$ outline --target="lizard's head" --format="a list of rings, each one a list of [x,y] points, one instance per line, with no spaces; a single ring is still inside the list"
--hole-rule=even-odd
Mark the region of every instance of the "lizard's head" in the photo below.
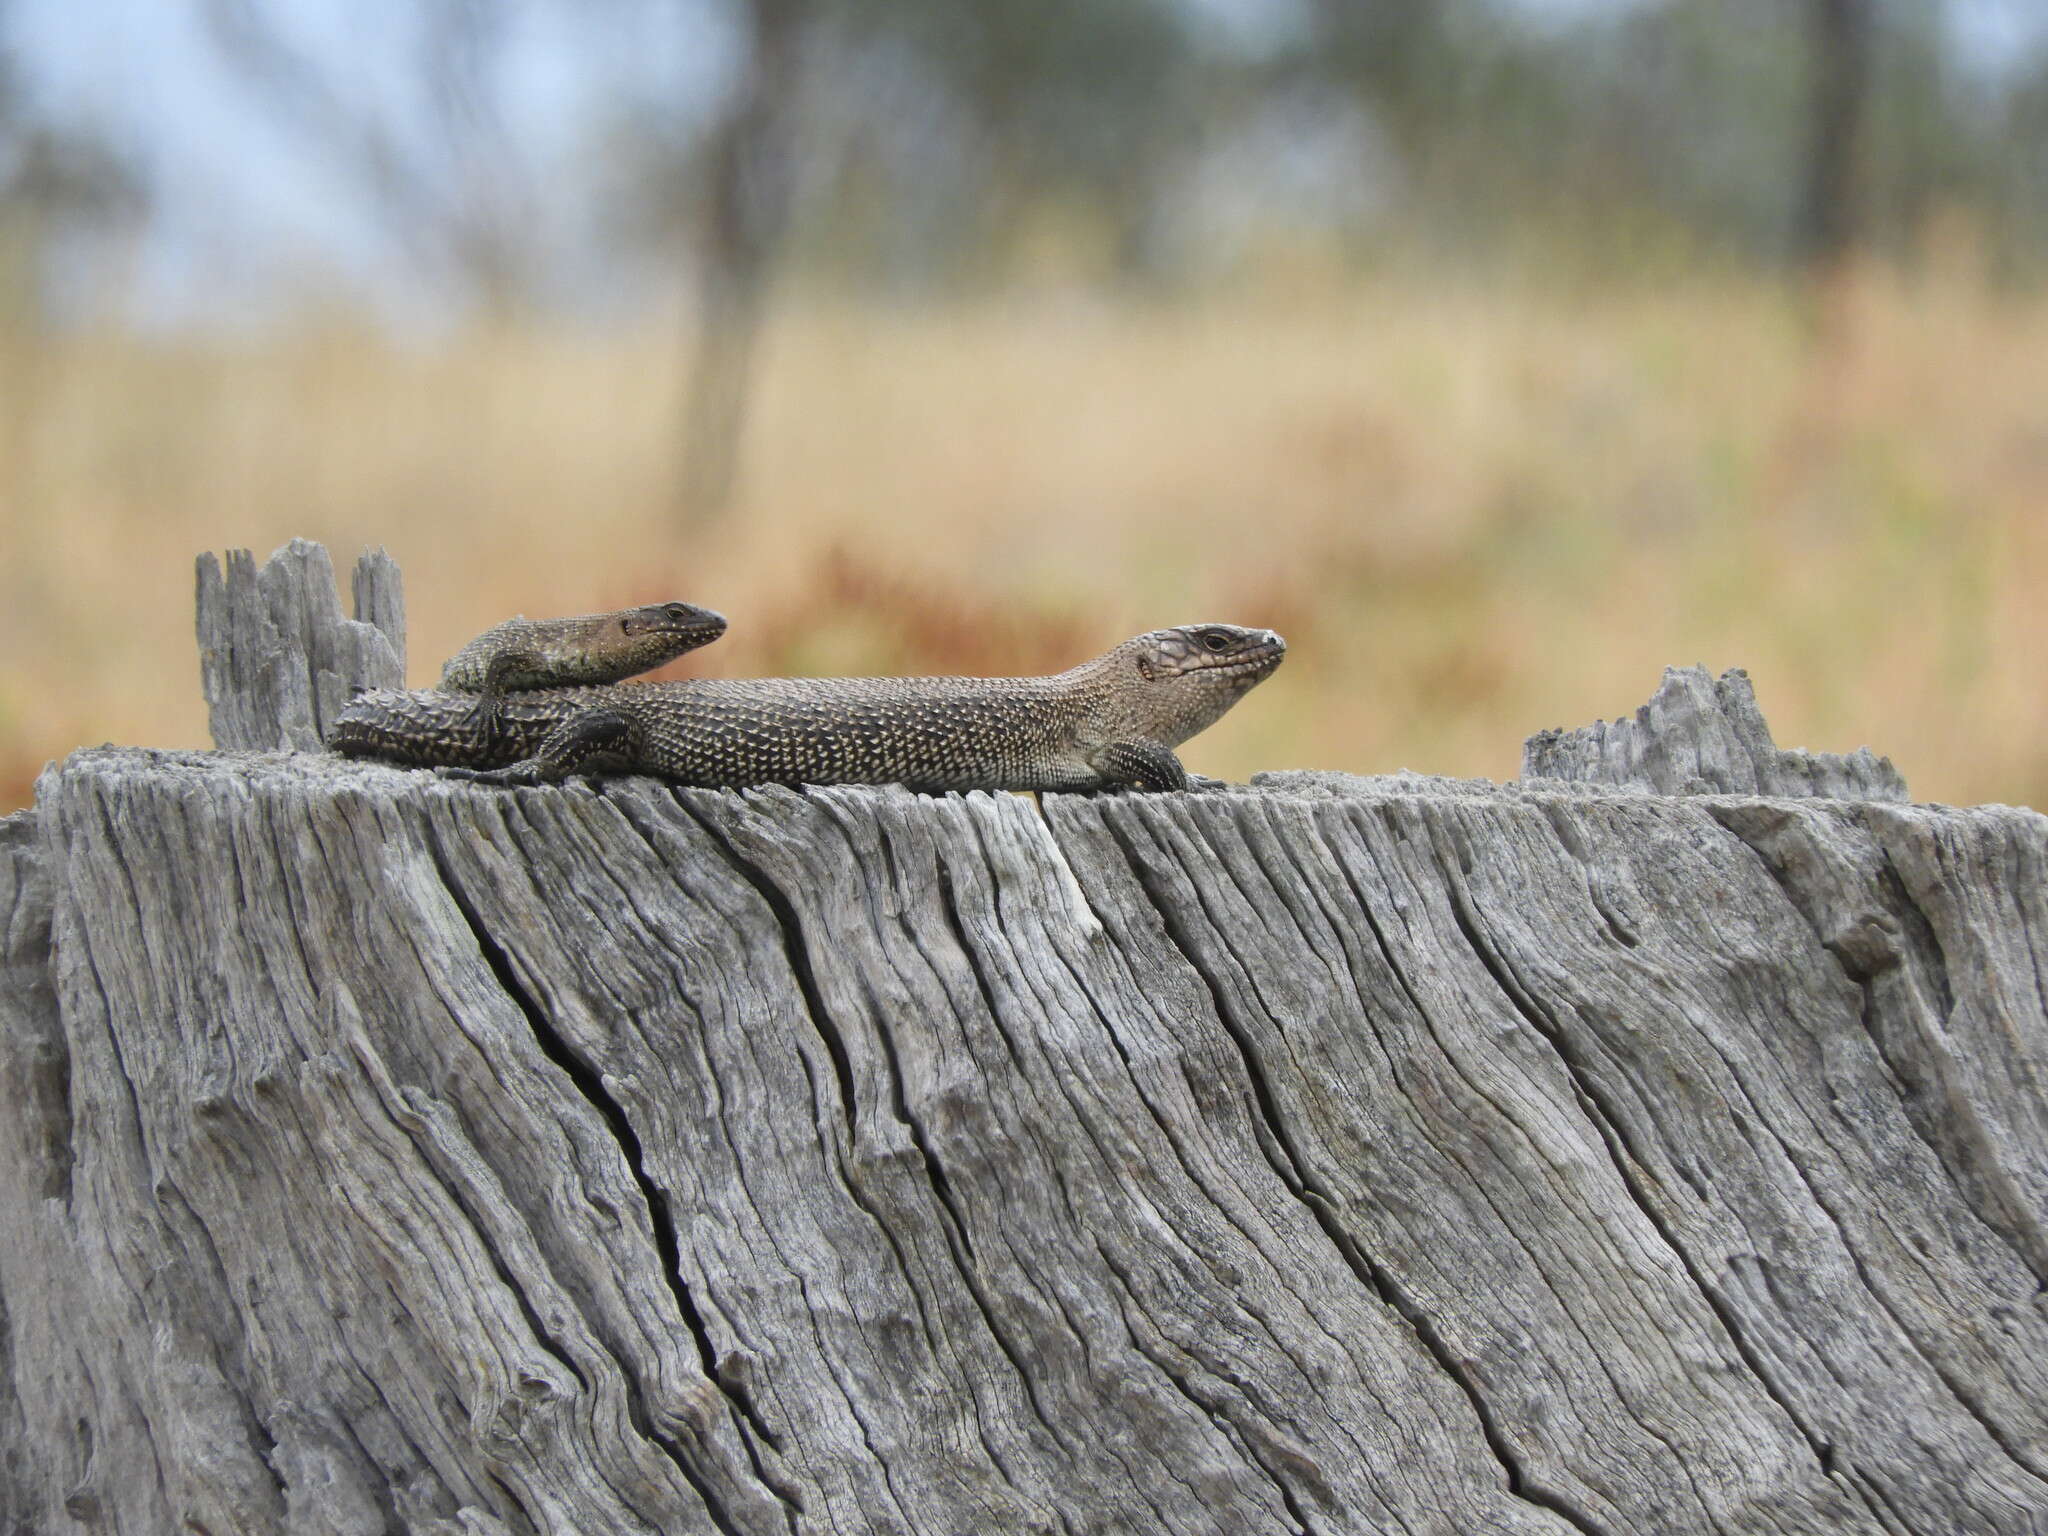
[[[727,627],[726,619],[715,611],[680,602],[667,602],[624,611],[614,618],[623,636],[660,635],[689,640],[691,647],[707,644],[721,636]]]
[[[726,631],[726,618],[711,610],[680,602],[668,602],[601,616],[602,639],[596,644],[617,676],[648,670],[718,639]]]
[[[1146,735],[1173,747],[1216,721],[1239,697],[1278,668],[1286,652],[1286,642],[1272,630],[1208,623],[1152,631],[1127,641],[1103,658],[1117,675],[1117,693],[1133,703],[1138,716],[1132,723]]]

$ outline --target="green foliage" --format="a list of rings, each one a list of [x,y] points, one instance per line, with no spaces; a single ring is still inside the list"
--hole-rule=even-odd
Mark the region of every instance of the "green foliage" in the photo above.
[[[1268,31],[1232,38],[1202,24],[1200,8],[1164,0],[841,0],[819,8],[844,45],[833,58],[882,49],[944,101],[956,197],[934,216],[931,144],[878,140],[814,188],[811,247],[848,255],[837,234],[894,227],[895,199],[922,235],[969,257],[1018,239],[1024,212],[1048,207],[1107,228],[1116,271],[1145,278],[1176,267],[1130,260],[1133,229],[1159,227],[1208,160],[1224,159],[1276,110],[1326,121],[1341,108],[1358,126],[1301,152],[1331,156],[1371,194],[1284,215],[1350,249],[1497,262],[1568,250],[1623,266],[1664,256],[1775,263],[1795,256],[1815,123],[1810,7],[1781,0],[1661,0],[1558,17],[1501,0],[1313,0],[1270,11]],[[1933,217],[1969,210],[2010,266],[2028,261],[2048,226],[2048,58],[2000,83],[1965,73],[1936,0],[1870,0],[1872,45],[1855,176],[1866,244],[1911,257]]]

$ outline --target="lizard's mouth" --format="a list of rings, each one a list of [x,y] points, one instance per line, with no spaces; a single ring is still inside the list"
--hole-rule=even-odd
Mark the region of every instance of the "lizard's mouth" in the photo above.
[[[718,638],[727,629],[727,622],[722,615],[707,612],[703,617],[686,622],[671,622],[644,626],[634,631],[678,636],[705,641]]]
[[[1236,654],[1209,661],[1203,670],[1228,676],[1252,673],[1261,678],[1276,669],[1286,654],[1286,641],[1275,632],[1266,631],[1261,639],[1248,645]]]

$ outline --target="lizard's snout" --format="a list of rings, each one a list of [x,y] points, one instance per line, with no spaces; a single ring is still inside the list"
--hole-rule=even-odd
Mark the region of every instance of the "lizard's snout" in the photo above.
[[[1278,632],[1268,629],[1248,630],[1244,648],[1245,654],[1269,666],[1276,666],[1286,653],[1287,647],[1286,641]]]

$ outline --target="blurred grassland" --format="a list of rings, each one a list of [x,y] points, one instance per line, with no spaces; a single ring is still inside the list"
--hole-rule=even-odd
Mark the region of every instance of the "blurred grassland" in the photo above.
[[[683,351],[675,328],[602,335],[534,325],[407,343],[337,317],[277,337],[149,339],[118,331],[0,336],[0,810],[26,803],[41,764],[83,743],[205,744],[190,613],[195,552],[315,536],[345,565],[363,545],[387,545],[407,575],[412,680],[426,686],[459,642],[509,613],[564,613],[680,595],[726,611],[730,635],[669,674],[1057,669],[1140,629],[1202,617],[1276,626],[1293,644],[1283,671],[1184,753],[1193,768],[1233,776],[1284,765],[1512,776],[1525,734],[1633,710],[1671,663],[1748,667],[1781,744],[1891,753],[1919,798],[2048,804],[2048,303],[1956,278],[1864,276],[1838,293],[1823,335],[1786,288],[1749,279],[1579,293],[1405,280],[1306,295],[1142,306],[1052,297],[945,309],[785,297],[759,358],[741,501],[716,528],[684,533],[671,505]]]

